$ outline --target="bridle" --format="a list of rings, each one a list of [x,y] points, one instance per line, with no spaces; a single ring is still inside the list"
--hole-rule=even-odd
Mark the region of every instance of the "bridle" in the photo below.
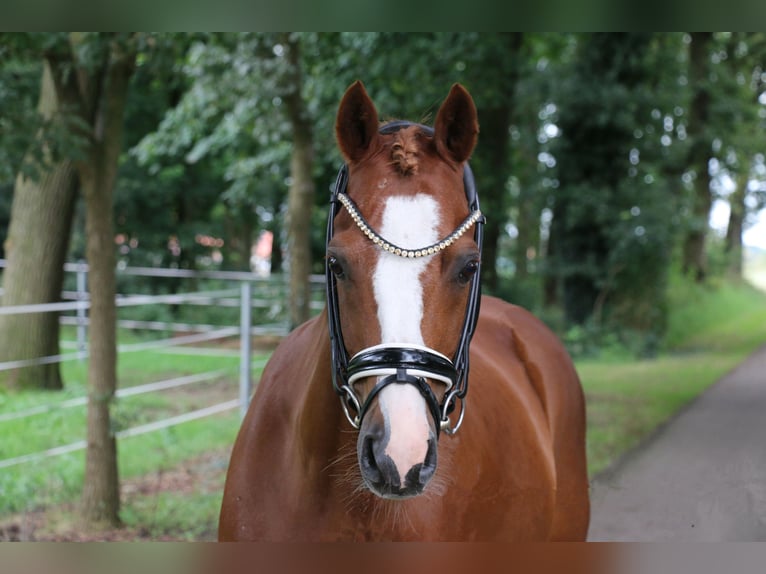
[[[480,268],[471,279],[469,297],[461,334],[456,351],[452,359],[430,348],[412,344],[402,345],[383,344],[364,349],[349,358],[343,339],[340,321],[336,278],[327,261],[325,268],[329,334],[331,342],[333,387],[340,398],[345,415],[354,428],[358,429],[373,400],[383,388],[393,383],[414,385],[425,399],[434,421],[437,434],[442,430],[451,435],[455,434],[462,424],[465,412],[465,398],[468,390],[469,348],[478,318],[480,305]],[[439,242],[416,249],[404,249],[389,242],[372,229],[347,195],[348,168],[345,164],[340,168],[332,194],[327,226],[326,247],[334,235],[334,219],[342,208],[346,208],[360,230],[382,250],[401,257],[415,258],[432,255],[450,247],[454,241],[474,225],[474,237],[481,257],[484,217],[481,213],[472,172],[469,165],[465,162],[463,179],[465,194],[470,213],[467,219],[451,234]],[[433,136],[433,128],[424,125],[403,121],[387,123],[379,130],[381,134],[390,134],[408,126],[416,126],[428,135]],[[381,377],[362,404],[354,388],[355,382],[361,378]],[[440,404],[426,380],[430,379],[446,384],[445,396]],[[449,417],[460,400],[460,413],[454,427]]]

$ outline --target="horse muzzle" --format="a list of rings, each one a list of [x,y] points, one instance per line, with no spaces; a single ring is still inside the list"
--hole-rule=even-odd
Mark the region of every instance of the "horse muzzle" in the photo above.
[[[360,431],[357,444],[358,463],[364,483],[371,492],[383,498],[394,499],[408,498],[422,493],[436,471],[438,438],[442,427],[443,409],[439,399],[430,386],[435,383],[445,385],[445,393],[451,389],[456,376],[453,364],[447,357],[425,347],[397,345],[378,345],[359,352],[350,361],[348,367],[348,395],[353,398],[354,408],[359,414],[351,421]],[[372,384],[363,401],[358,400],[354,386],[363,381]]]
[[[358,439],[357,448],[359,466],[364,483],[371,492],[380,497],[387,499],[403,499],[413,497],[422,493],[434,475],[437,467],[437,441],[435,433],[430,425],[426,440],[409,450],[392,446],[392,437],[387,425],[376,416],[372,416],[364,420]]]

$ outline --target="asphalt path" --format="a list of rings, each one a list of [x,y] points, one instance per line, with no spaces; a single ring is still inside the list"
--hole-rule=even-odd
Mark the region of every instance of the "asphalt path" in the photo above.
[[[646,442],[627,455],[613,468],[596,477],[591,486],[592,517],[588,540],[601,541],[766,541],[766,345],[737,368],[707,390]]]

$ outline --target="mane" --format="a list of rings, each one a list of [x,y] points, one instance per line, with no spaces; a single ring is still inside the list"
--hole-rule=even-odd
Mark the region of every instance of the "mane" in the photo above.
[[[391,164],[397,171],[403,175],[416,175],[419,169],[420,143],[418,136],[419,132],[416,128],[405,128],[396,132],[393,136],[393,141],[391,145]]]

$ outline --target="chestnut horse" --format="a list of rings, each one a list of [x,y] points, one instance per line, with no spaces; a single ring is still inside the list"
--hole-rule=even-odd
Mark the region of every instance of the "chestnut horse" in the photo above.
[[[335,136],[346,162],[335,187],[328,225],[327,268],[328,306],[322,314],[297,328],[279,345],[265,369],[233,449],[224,492],[219,529],[219,540],[311,541],[446,540],[585,540],[589,519],[588,481],[586,472],[584,399],[579,379],[563,346],[541,322],[523,309],[479,293],[482,216],[467,161],[476,143],[479,125],[472,97],[456,83],[438,111],[433,128],[401,121],[379,127],[377,110],[359,81],[348,89],[339,105]]]

